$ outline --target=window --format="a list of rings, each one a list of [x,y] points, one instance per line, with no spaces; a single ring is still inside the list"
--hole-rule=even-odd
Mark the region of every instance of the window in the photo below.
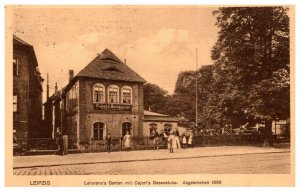
[[[74,87],[74,105],[77,106],[78,106],[78,98],[79,92],[78,94],[79,89],[78,84],[75,84]]]
[[[18,74],[19,68],[18,64],[19,66],[18,62],[19,63],[18,59],[14,58],[13,61],[13,75],[17,76],[19,73]]]
[[[149,134],[150,136],[153,130],[157,130],[158,126],[156,123],[151,123],[149,126],[149,132],[150,132]]]
[[[93,124],[93,139],[96,140],[103,140],[104,138],[104,123],[100,122],[97,122]]]
[[[169,133],[172,129],[172,125],[170,124],[165,124],[164,127],[164,132],[165,132]]]
[[[109,86],[109,92],[108,90],[109,94],[108,98],[109,96],[109,101],[107,102],[112,103],[119,103],[119,96],[118,98],[119,94],[119,89],[118,87],[113,85],[114,86]]]
[[[128,122],[124,122],[123,124],[122,122],[122,136],[124,136],[128,133],[127,132],[131,135],[132,135],[132,123]]]
[[[100,84],[96,84],[95,86],[94,84],[93,91],[93,102],[96,103],[105,103],[105,97],[104,99],[105,93],[105,88],[104,86]]]
[[[131,104],[132,102],[132,90],[131,88],[126,86],[127,87],[122,88],[122,103],[125,104]]]
[[[66,104],[65,105],[67,110],[69,110],[70,102],[69,93],[70,92],[66,93]]]
[[[17,95],[13,95],[13,112],[17,112]]]

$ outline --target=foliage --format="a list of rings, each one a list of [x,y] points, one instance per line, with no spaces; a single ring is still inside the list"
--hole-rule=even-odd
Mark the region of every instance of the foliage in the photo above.
[[[230,123],[235,128],[245,124],[253,125],[258,122],[265,121],[270,130],[270,121],[276,117],[286,119],[290,117],[290,46],[288,9],[283,7],[224,7],[213,12],[217,20],[216,25],[220,30],[218,34],[218,39],[211,52],[211,57],[213,61],[212,65],[202,66],[197,72],[193,71],[186,71],[180,73],[177,80],[174,94],[168,96],[167,92],[155,85],[149,84],[145,86],[145,108],[150,107],[154,111],[177,116],[189,121],[195,121],[195,104],[196,88],[195,90],[196,76],[198,83],[198,99],[197,97],[199,115],[197,119],[201,127],[211,128],[215,124],[225,125]]]
[[[165,113],[165,110],[166,104],[168,100],[168,92],[165,90],[154,84],[149,83],[145,83],[147,84],[144,84],[144,106],[145,110],[149,110],[160,113]]]
[[[216,67],[217,79],[216,83],[225,87],[219,93],[220,99],[225,98],[233,104],[234,108],[229,112],[229,116],[233,116],[234,112],[247,112],[246,115],[255,115],[261,118],[270,120],[276,116],[283,118],[289,118],[289,107],[290,103],[289,98],[289,63],[289,19],[287,13],[288,9],[281,7],[251,7],[243,8],[236,7],[232,8],[221,8],[214,12],[217,18],[217,25],[220,29],[218,40],[212,51],[212,58]]]

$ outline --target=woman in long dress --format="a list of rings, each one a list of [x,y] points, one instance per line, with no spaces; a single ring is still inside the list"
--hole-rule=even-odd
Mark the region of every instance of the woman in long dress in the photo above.
[[[168,138],[168,147],[170,151],[170,153],[173,153],[174,149],[176,146],[177,145],[176,142],[175,136],[171,130],[169,137]]]
[[[130,145],[130,139],[131,137],[128,131],[127,131],[125,136],[123,137],[124,141],[124,145],[126,150],[129,151]]]

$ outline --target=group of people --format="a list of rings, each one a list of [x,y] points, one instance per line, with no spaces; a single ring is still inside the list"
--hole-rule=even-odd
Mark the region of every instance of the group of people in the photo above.
[[[179,138],[179,134],[178,130],[171,130],[170,132],[164,131],[163,134],[163,142],[166,149],[167,147],[170,151],[170,153],[174,153],[174,149],[179,149],[181,148],[181,144]],[[185,134],[182,135],[182,148],[186,148],[189,146],[191,146],[192,148],[193,133],[190,133],[189,137],[188,135],[188,140]],[[159,148],[158,141],[159,143],[159,135],[157,131],[153,129],[151,132],[150,136],[150,140],[151,138],[153,140],[154,150],[158,150]]]
[[[171,130],[170,132],[164,131],[162,135],[163,135],[163,142],[164,146],[170,150],[170,154],[174,152],[174,149],[179,149],[181,148],[181,144],[179,138],[179,134],[178,130]],[[59,128],[57,128],[57,130],[55,134],[56,143],[57,147],[57,154],[63,155],[63,143],[62,134]],[[152,130],[150,134],[150,138],[153,142],[154,147],[154,151],[159,149],[159,138],[160,136],[156,130]],[[182,136],[182,148],[187,148],[185,147],[191,146],[192,148],[193,133],[192,133],[187,137],[184,133]],[[128,151],[130,150],[131,136],[128,130],[125,135],[124,135],[122,139],[124,144],[124,148]],[[105,139],[107,152],[110,153],[112,149],[112,138],[110,133],[108,133]]]

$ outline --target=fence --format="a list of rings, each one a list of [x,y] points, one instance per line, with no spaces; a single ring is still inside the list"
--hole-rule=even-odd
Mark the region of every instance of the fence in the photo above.
[[[193,136],[193,146],[197,147],[212,146],[237,145],[262,145],[263,141],[263,135],[259,134],[254,134],[250,135],[228,135],[206,136]],[[57,146],[54,139],[50,138],[34,138],[30,139],[24,138],[19,138],[14,144],[13,150],[15,155],[50,154],[55,154],[57,150]],[[102,152],[107,151],[107,147],[104,140],[97,140],[82,138],[68,138],[68,153],[79,153],[98,152]],[[153,141],[146,137],[143,138],[131,137],[130,148],[132,150],[140,150],[153,149],[154,147]],[[125,151],[124,142],[122,138],[112,138],[111,151]],[[163,137],[159,137],[158,145],[160,149],[166,148],[167,144]],[[182,143],[182,139],[183,138],[179,137],[180,142]]]

